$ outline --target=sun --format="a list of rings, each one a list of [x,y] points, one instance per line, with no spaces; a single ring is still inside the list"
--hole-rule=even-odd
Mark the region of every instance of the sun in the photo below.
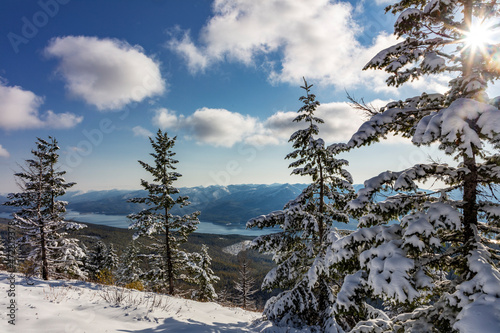
[[[482,24],[474,24],[470,26],[469,31],[464,32],[464,40],[466,47],[473,49],[471,50],[481,49],[492,42],[491,38],[492,36],[492,29],[488,25]]]

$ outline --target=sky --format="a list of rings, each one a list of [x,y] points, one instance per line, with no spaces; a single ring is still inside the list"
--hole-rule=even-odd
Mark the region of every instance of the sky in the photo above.
[[[152,151],[148,138],[160,129],[177,138],[174,150],[179,161],[177,171],[184,175],[175,184],[180,187],[239,184],[306,183],[310,180],[290,175],[289,160],[283,159],[291,150],[290,135],[303,126],[292,122],[301,106],[299,99],[305,92],[300,88],[305,77],[321,105],[316,114],[326,122],[320,129],[320,135],[328,144],[347,141],[366,118],[348,104],[347,94],[379,107],[392,100],[405,99],[426,92],[445,92],[449,78],[442,76],[422,79],[399,89],[385,86],[386,73],[379,71],[363,71],[363,66],[380,51],[396,42],[391,30],[396,17],[384,13],[384,7],[392,1],[264,0],[196,0],[184,1],[162,0],[1,0],[0,9],[0,193],[18,192],[14,175],[31,155],[37,138],[55,137],[59,141],[61,170],[67,171],[66,180],[77,183],[74,190],[140,189],[140,179],[149,177],[137,161],[153,162],[149,155]],[[443,158],[436,147],[417,148],[401,138],[390,138],[383,142],[341,155],[351,163],[348,168],[357,184],[386,170],[397,170],[435,158]],[[491,93],[500,95],[500,89],[494,86]]]

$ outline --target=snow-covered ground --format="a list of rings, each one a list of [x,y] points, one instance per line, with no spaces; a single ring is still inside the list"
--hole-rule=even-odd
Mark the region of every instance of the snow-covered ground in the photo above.
[[[249,240],[245,240],[245,241],[240,242],[226,247],[222,249],[223,252],[237,256],[235,255],[237,255],[241,252],[246,250],[250,248],[250,246],[252,243],[253,242]]]
[[[272,328],[270,324],[260,320],[261,313],[245,311],[239,308],[230,308],[209,302],[205,303],[150,293],[101,287],[95,284],[72,280],[46,281],[34,278],[32,286],[20,275],[15,274],[15,289],[10,286],[10,273],[0,270],[0,332],[39,333],[47,332],[54,333],[62,332],[66,333],[137,332],[147,333],[158,332],[192,333],[205,332],[248,332],[279,331]],[[105,300],[115,299],[120,296],[124,299],[118,305]],[[9,311],[10,302],[15,302],[15,310]],[[15,317],[15,326],[8,323]]]

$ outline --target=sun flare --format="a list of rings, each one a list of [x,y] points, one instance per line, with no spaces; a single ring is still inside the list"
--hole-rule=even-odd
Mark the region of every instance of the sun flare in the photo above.
[[[491,43],[492,31],[489,26],[482,24],[474,24],[470,27],[469,31],[465,32],[465,37],[464,39],[467,47],[469,47],[472,49],[482,48],[488,44]]]

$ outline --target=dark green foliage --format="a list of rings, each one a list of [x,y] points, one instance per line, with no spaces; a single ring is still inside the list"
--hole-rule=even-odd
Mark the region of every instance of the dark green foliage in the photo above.
[[[189,268],[190,277],[188,281],[195,284],[197,286],[192,294],[192,298],[203,302],[208,301],[215,301],[218,297],[214,287],[214,285],[221,279],[215,275],[211,267],[211,263],[212,259],[208,253],[208,247],[204,244],[202,244],[201,249],[198,253],[191,253],[190,256],[193,263]]]
[[[391,132],[410,139],[417,146],[438,143],[440,149],[454,158],[456,165],[436,163],[418,164],[401,171],[386,171],[365,181],[356,198],[347,206],[359,220],[359,229],[346,236],[332,234],[328,266],[345,276],[343,284],[337,294],[337,302],[331,311],[332,319],[345,330],[441,332],[469,331],[477,312],[499,307],[500,299],[494,290],[500,290],[500,275],[498,268],[500,252],[491,235],[498,234],[498,199],[494,197],[494,186],[500,184],[498,167],[499,127],[498,97],[490,98],[487,93],[488,83],[500,78],[497,54],[499,46],[486,43],[476,47],[467,35],[479,24],[498,29],[499,2],[445,0],[402,0],[388,6],[387,10],[398,15],[394,28],[400,42],[379,52],[364,68],[383,69],[389,73],[388,84],[398,87],[409,81],[441,73],[450,74],[449,90],[444,93],[425,93],[401,101],[391,102],[378,111],[362,106],[370,117],[346,144],[330,146],[332,152],[352,149],[378,141]],[[418,190],[419,182],[433,183],[441,182],[436,192]],[[396,191],[381,201],[375,198],[386,189]],[[383,305],[382,310],[373,307],[374,303]],[[493,153],[485,149],[489,145],[494,149]],[[452,195],[459,190],[460,196]]]
[[[117,281],[118,284],[126,285],[126,284],[140,281],[143,274],[141,267],[141,263],[142,259],[139,254],[140,254],[140,250],[135,241],[131,241],[120,256],[116,273]]]
[[[58,142],[55,138],[49,137],[49,140],[37,139],[36,148],[31,151],[33,158],[25,161],[25,165],[15,176],[22,192],[16,193],[11,193],[7,196],[8,200],[4,205],[15,207],[19,209],[14,215],[14,224],[22,237],[17,241],[23,252],[23,256],[32,263],[35,274],[40,274],[45,281],[51,276],[56,276],[67,273],[76,276],[82,276],[80,269],[83,252],[74,239],[67,237],[67,230],[83,228],[84,225],[65,222],[63,214],[66,210],[66,202],[57,199],[76,183],[67,183],[63,177],[66,172],[59,170]]]
[[[151,268],[145,274],[158,290],[167,290],[172,296],[175,292],[174,281],[180,279],[186,274],[186,270],[190,263],[188,254],[180,249],[180,245],[186,242],[189,235],[197,228],[199,211],[181,216],[173,215],[171,211],[174,206],[182,207],[188,205],[188,197],[179,195],[179,190],[172,185],[182,175],[175,171],[178,161],[174,159],[175,153],[171,150],[175,144],[176,138],[169,138],[167,134],[159,130],[154,140],[150,137],[150,142],[153,148],[154,152],[150,154],[154,159],[154,165],[150,165],[142,161],[138,161],[141,165],[153,178],[152,182],[141,179],[141,186],[149,193],[147,197],[129,199],[130,202],[142,204],[148,207],[139,212],[128,216],[133,222],[129,228],[138,230],[133,238],[143,237],[154,238],[155,242],[151,246],[153,251],[150,255]]]
[[[323,259],[329,243],[328,234],[334,222],[349,223],[349,217],[344,210],[346,204],[353,196],[352,177],[344,168],[348,163],[344,160],[334,158],[322,139],[316,137],[319,133],[318,125],[324,122],[314,114],[319,104],[315,96],[310,90],[312,86],[305,81],[301,88],[307,93],[299,99],[304,103],[293,122],[304,122],[307,127],[292,134],[290,138],[294,149],[286,158],[296,160],[289,164],[293,174],[308,177],[312,182],[298,197],[288,202],[281,211],[274,211],[267,215],[254,218],[248,221],[247,227],[267,228],[272,227],[281,228],[280,232],[264,235],[254,240],[255,248],[264,253],[272,253],[277,267],[270,271],[264,280],[262,288],[268,290],[282,290],[279,294],[268,301],[264,310],[264,315],[279,326],[291,326],[300,328],[304,326],[322,326],[329,300],[333,298],[331,286],[333,279],[324,268]]]

